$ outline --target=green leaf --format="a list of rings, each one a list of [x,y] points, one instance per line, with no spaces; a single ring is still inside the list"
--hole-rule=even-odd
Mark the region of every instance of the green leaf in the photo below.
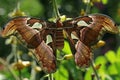
[[[118,71],[115,65],[113,64],[108,67],[108,71],[110,75],[117,75],[118,73]]]
[[[21,6],[20,6],[23,12],[24,10],[25,12],[31,14],[29,15],[34,16],[42,14],[43,8],[43,7],[38,0],[25,0],[21,1]]]
[[[66,63],[64,63],[65,68],[68,70],[69,74],[70,77],[68,78],[72,78],[74,80],[82,80],[83,78],[82,72],[80,68],[77,67],[74,61],[74,59],[69,59],[71,60],[67,60]]]
[[[107,4],[108,2],[108,0],[102,0],[103,5],[104,4]]]
[[[86,73],[84,79],[85,80],[89,80],[87,79],[92,80],[91,76],[93,72],[94,71],[90,68],[89,68]]]
[[[25,68],[21,70],[22,74],[22,76],[26,78],[30,78],[31,75],[30,74],[28,71],[28,68]]]
[[[57,71],[54,75],[55,80],[68,80],[68,73],[66,69],[65,70],[64,66],[61,65]]]
[[[115,77],[115,80],[120,80],[120,77]]]
[[[117,59],[115,58],[117,58],[115,52],[111,50],[112,51],[108,51],[105,55],[109,62],[112,63],[116,62]]]
[[[62,51],[68,54],[71,54],[72,53],[70,47],[69,43],[65,40],[64,43],[64,49],[63,47]]]
[[[118,72],[119,77],[120,75],[120,62],[116,62],[115,65]]]
[[[100,56],[96,58],[95,61],[96,66],[97,65],[101,64],[100,68],[98,70],[99,75],[103,75],[107,74],[106,68],[107,60],[104,56]]]
[[[117,55],[116,53],[118,59],[120,60],[120,46],[117,51]]]
[[[100,56],[96,58],[95,61],[96,64],[100,64],[105,65],[107,62],[106,58],[104,56]]]

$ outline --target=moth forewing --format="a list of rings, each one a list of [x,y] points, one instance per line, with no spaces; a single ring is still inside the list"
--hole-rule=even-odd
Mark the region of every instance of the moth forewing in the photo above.
[[[103,25],[107,32],[115,34],[119,33],[119,31],[118,27],[113,24],[111,25],[109,24],[104,22],[102,25]]]
[[[17,27],[15,26],[14,21],[10,21],[4,26],[4,30],[2,32],[2,37],[5,37],[10,35],[14,33]]]
[[[92,14],[94,15],[89,15],[92,19],[94,23],[101,24],[106,30],[106,32],[108,32],[116,34],[120,31],[119,30],[117,26],[116,26],[114,21],[109,17],[107,15],[99,14]]]
[[[82,26],[86,26],[90,25],[85,22],[86,21],[81,20],[77,22],[77,26],[79,27]]]
[[[79,22],[80,21],[84,21],[88,24],[90,24],[90,23],[92,20],[92,18],[88,16],[84,16],[82,17],[78,17],[73,19],[74,23],[75,24]]]
[[[42,29],[42,27],[43,27],[41,23],[37,22],[33,24],[32,28],[37,29]]]

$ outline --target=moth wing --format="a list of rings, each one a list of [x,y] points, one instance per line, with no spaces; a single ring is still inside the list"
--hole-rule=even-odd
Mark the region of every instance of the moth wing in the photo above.
[[[40,32],[41,27],[42,25],[42,27],[46,25],[43,23],[47,23],[46,22],[35,18],[33,19],[32,19],[28,17],[17,17],[12,19],[5,25],[5,29],[2,31],[2,35],[3,37],[8,36],[16,32],[14,31],[16,31],[21,35],[23,40],[25,40],[25,43],[26,41],[28,45],[34,47],[32,48],[36,47],[41,43],[42,39],[42,34]],[[38,24],[42,24],[38,26],[41,26],[37,28],[38,29],[34,28],[34,25],[38,22],[40,23]]]
[[[49,46],[43,41],[42,41],[40,45],[36,48],[35,49],[35,54],[38,60],[38,61],[40,64],[44,72],[49,73],[55,72],[56,70],[56,59],[54,55],[53,49]]]
[[[103,26],[102,30],[107,32],[116,34],[119,33],[119,30],[117,26],[113,20],[108,16],[103,14],[93,14],[88,16],[91,18],[92,18],[93,22],[92,20],[93,23],[101,24]]]
[[[92,54],[91,49],[79,40],[76,45],[76,49],[75,58],[75,63],[80,67],[88,67],[90,64],[90,62],[92,58]]]

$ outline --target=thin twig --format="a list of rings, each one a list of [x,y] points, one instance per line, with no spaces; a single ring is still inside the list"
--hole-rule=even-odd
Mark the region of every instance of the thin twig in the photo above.
[[[15,55],[11,52],[7,57],[6,60],[9,64],[10,62],[10,61],[14,56]]]
[[[89,14],[90,12],[91,5],[90,4],[91,0],[88,0],[85,13],[85,16]]]
[[[15,80],[20,80],[14,72],[13,70],[8,63],[1,58],[0,59],[0,63],[1,63],[7,68],[5,69],[9,69],[8,70],[11,74]]]
[[[17,44],[18,42],[16,36],[14,40],[15,44],[12,44],[12,54],[13,52],[15,59],[14,57],[14,62],[18,62],[19,58],[20,60],[20,55],[18,54],[17,53],[18,48],[17,50]],[[19,74],[19,79],[22,80],[22,75],[21,70],[18,70]]]
[[[53,74],[49,74],[48,79],[49,80],[55,80],[53,78]]]
[[[91,59],[91,65],[95,75],[97,79],[97,80],[101,80],[100,79],[96,70],[94,66],[94,63]]]
[[[30,80],[36,80],[36,72],[34,68],[35,68],[36,65],[37,67],[36,62],[34,59],[32,62],[32,67]]]
[[[20,2],[18,0],[16,10],[20,10]]]

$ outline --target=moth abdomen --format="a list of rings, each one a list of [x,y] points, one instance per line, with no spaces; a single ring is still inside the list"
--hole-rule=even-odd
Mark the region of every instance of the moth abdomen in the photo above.
[[[64,46],[64,41],[63,30],[56,30],[55,39],[55,45],[57,49],[62,49]]]

